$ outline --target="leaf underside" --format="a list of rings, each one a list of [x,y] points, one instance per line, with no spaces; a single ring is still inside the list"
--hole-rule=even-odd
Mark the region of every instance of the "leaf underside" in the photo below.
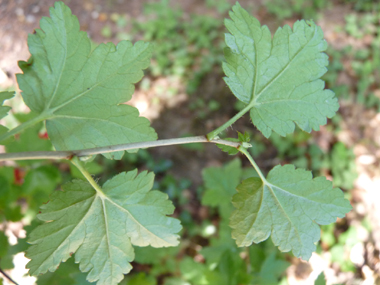
[[[243,181],[237,188],[238,192],[233,198],[232,202],[236,209],[231,216],[230,225],[233,229],[232,236],[236,241],[238,246],[248,246],[253,243],[257,243],[266,240],[270,234],[274,243],[283,252],[292,250],[294,255],[308,261],[316,247],[315,243],[320,240],[320,229],[318,224],[323,225],[329,224],[335,221],[337,217],[343,217],[352,208],[348,200],[344,199],[342,191],[338,188],[332,188],[332,183],[324,177],[312,178],[311,172],[301,169],[296,169],[293,165],[275,166],[268,174],[267,181],[263,183],[260,178],[249,178]]]
[[[230,13],[231,20],[226,19],[225,24],[230,33],[226,35],[225,40],[228,47],[224,50],[226,61],[222,66],[226,75],[225,81],[235,96],[243,102],[252,106],[250,113],[253,124],[268,138],[273,131],[283,136],[293,132],[296,124],[304,131],[319,130],[319,126],[326,124],[327,118],[331,118],[339,108],[338,102],[331,90],[324,90],[325,85],[323,80],[318,79],[327,72],[328,57],[324,52],[328,46],[323,37],[322,29],[312,22],[298,21],[293,25],[293,30],[287,25],[277,30],[272,39],[271,34],[267,26],[261,26],[259,21],[250,15],[237,3]]]
[[[30,235],[29,241],[32,245],[28,250],[26,256],[32,260],[26,265],[31,275],[38,275],[50,271],[55,271],[61,262],[67,260],[74,252],[76,262],[82,272],[89,272],[86,280],[106,285],[118,284],[131,269],[130,263],[134,258],[134,251],[132,245],[160,247],[175,246],[179,243],[177,233],[181,230],[180,222],[176,219],[165,216],[173,213],[174,207],[168,199],[167,195],[158,191],[150,191],[153,184],[154,175],[145,171],[137,175],[137,170],[126,173],[121,173],[105,183],[102,188],[104,194],[98,194],[87,181],[77,180],[63,185],[63,191],[57,191],[52,194],[50,202],[42,206],[38,218],[46,223],[36,228]]]
[[[148,67],[152,51],[151,45],[143,42],[138,42],[134,45],[128,41],[122,41],[116,47],[113,43],[101,44],[91,52],[90,40],[85,32],[79,30],[79,23],[77,17],[71,14],[71,10],[61,2],[56,2],[54,8],[49,9],[51,18],[44,17],[40,22],[41,29],[37,29],[35,34],[29,35],[28,44],[31,56],[27,63],[20,61],[19,65],[24,74],[17,74],[18,83],[22,92],[23,99],[30,109],[47,117],[46,125],[49,137],[57,150],[71,150],[153,140],[157,139],[157,135],[147,119],[139,116],[138,110],[132,106],[121,104],[131,99],[134,89],[134,84],[142,78],[144,69]],[[115,158],[121,158],[123,151],[105,156]]]

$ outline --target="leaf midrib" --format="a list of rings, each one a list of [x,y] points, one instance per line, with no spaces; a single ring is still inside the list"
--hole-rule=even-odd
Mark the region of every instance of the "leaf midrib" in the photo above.
[[[251,102],[254,97],[255,89],[256,91],[257,73],[257,68],[258,58],[257,45],[251,30],[250,27],[249,22],[248,24],[246,20],[244,17],[244,22],[246,26],[246,27],[249,31],[250,36],[254,43],[255,49],[255,58],[254,60],[256,69],[255,70],[254,80],[253,86],[251,86],[250,94],[252,97]],[[252,63],[249,57],[248,57],[243,53],[241,51],[241,53],[246,60],[252,64]],[[237,24],[236,27],[237,28],[240,30]],[[262,34],[260,39],[261,41],[262,36]],[[260,28],[261,30],[261,27]]]
[[[111,247],[109,234],[109,230],[107,214],[106,207],[105,208],[105,203],[104,198],[103,200],[101,196],[99,196],[101,200],[104,216],[104,220],[106,232],[106,236],[108,249],[108,255],[110,260],[112,260]],[[111,270],[112,274],[109,275],[113,276],[113,266],[112,267],[113,262],[109,262],[111,263]]]
[[[127,213],[130,218],[138,225],[142,228],[143,228],[148,232],[157,238],[162,241],[166,244],[169,244],[169,242],[165,240],[160,237],[159,237],[153,233],[140,223],[129,211],[112,200],[109,197],[105,196],[101,198],[110,202],[110,203],[118,208],[123,212]]]
[[[300,237],[298,228],[295,226],[292,220],[289,216],[274,192],[274,191],[272,188],[273,186],[279,188],[275,185],[271,184],[266,181],[265,180],[264,185],[265,185],[270,189],[270,193],[271,193],[273,197],[280,207],[282,212],[283,212],[290,223],[292,227],[293,228],[294,228],[299,240],[302,245],[302,238]],[[292,249],[294,248],[291,245]],[[288,237],[287,240],[289,240]],[[281,187],[280,189],[282,190]],[[273,227],[273,224],[272,225]]]
[[[334,205],[335,207],[344,208],[331,203],[319,202],[308,198],[304,196],[300,196],[288,191],[287,190],[282,188],[279,186],[267,182],[266,184],[267,184],[269,188],[269,184],[270,185],[283,192],[287,194],[288,195],[295,197],[298,199],[303,200],[321,205],[326,205],[324,204],[330,205]],[[320,189],[320,190],[316,192],[321,192],[327,189]],[[311,218],[305,213],[308,218],[313,221],[313,219]],[[325,211],[328,215],[329,213]],[[275,196],[276,198],[277,200],[277,196]],[[317,193],[315,192],[313,194]],[[273,195],[275,195],[274,192]],[[323,207],[320,208],[323,209]],[[305,180],[300,180],[303,181]]]
[[[267,182],[265,183],[269,186],[267,187],[274,187],[279,190],[287,194],[288,195],[293,196],[299,199],[302,199],[310,202],[311,201],[319,204],[323,204],[325,203],[314,201],[316,200],[308,199],[308,198],[304,196],[300,196],[288,191],[280,186]],[[297,182],[308,181],[306,180],[300,180]],[[326,189],[322,189],[317,192],[322,191]]]
[[[273,104],[279,102],[301,102],[307,104],[311,104],[309,103],[316,104],[318,103],[316,102],[308,102],[304,100],[300,99],[276,99],[268,101],[258,102],[254,102],[256,103],[252,106],[258,106],[268,104]]]
[[[65,32],[63,33],[64,35],[64,40],[65,44],[64,51],[64,57],[62,66],[60,70],[60,74],[54,91],[48,103],[45,107],[44,111],[48,111],[50,106],[52,103],[57,93],[58,89],[59,88],[61,79],[62,79],[63,71],[65,69],[67,62],[67,49],[68,51],[67,42],[67,36],[66,21],[64,21],[64,28]],[[47,51],[46,47],[45,50]],[[63,17],[64,19],[64,16]],[[45,45],[44,46],[45,48]]]
[[[283,69],[266,84],[263,88],[257,95],[253,94],[253,97],[250,103],[253,107],[254,106],[258,99],[265,93],[266,89],[270,87],[274,81],[275,81],[288,69],[290,65],[294,60],[304,49],[311,41],[315,36],[318,28],[314,27],[314,31],[313,35],[307,43],[292,57]],[[294,34],[294,31],[292,31],[292,34],[288,35],[288,39],[290,35]],[[257,67],[258,69],[257,65],[255,69],[255,70],[257,74]],[[271,43],[272,45],[272,49],[273,47],[273,39]],[[267,58],[268,60],[272,55]],[[256,90],[256,84],[254,89]]]
[[[93,91],[92,90],[108,80],[108,79],[112,77],[119,72],[120,68],[121,68],[126,65],[126,64],[122,64],[124,65],[118,67],[116,71],[110,74],[101,81],[98,81],[93,85],[89,87],[84,91],[76,95],[70,99],[60,105],[57,106],[49,110],[53,113],[61,109],[67,105],[80,98],[89,92]],[[149,45],[143,50],[141,50],[139,54],[135,56],[135,58],[127,63],[128,64],[131,64],[138,60],[138,57],[143,53],[144,53]],[[90,58],[89,56],[86,62],[81,70],[84,68]],[[112,52],[108,51],[107,56]],[[134,48],[134,47],[135,46],[131,47]],[[112,51],[115,52],[117,51]]]

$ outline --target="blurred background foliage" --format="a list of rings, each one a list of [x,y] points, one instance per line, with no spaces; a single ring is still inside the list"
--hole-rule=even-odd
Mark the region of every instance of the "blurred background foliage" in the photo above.
[[[100,156],[85,165],[101,184],[117,173],[134,169],[153,171],[156,175],[155,188],[167,193],[176,206],[175,216],[180,219],[184,227],[179,247],[157,249],[149,247],[137,248],[132,271],[121,284],[152,285],[281,284],[380,284],[380,199],[379,195],[380,167],[380,2],[365,0],[271,0],[251,1],[245,0],[239,2],[273,32],[279,25],[291,24],[298,19],[312,19],[323,28],[329,46],[327,53],[330,59],[329,71],[324,75],[326,87],[332,89],[340,101],[341,107],[338,114],[317,132],[310,134],[297,130],[294,134],[283,137],[273,134],[268,141],[251,124],[247,116],[240,120],[223,135],[237,138],[237,131],[250,134],[253,147],[249,150],[265,173],[277,164],[293,163],[298,167],[311,170],[315,176],[324,175],[343,191],[355,209],[343,219],[338,219],[337,223],[322,227],[318,249],[309,262],[300,261],[288,253],[280,253],[270,240],[245,248],[238,248],[231,238],[228,222],[232,207],[230,200],[238,183],[243,179],[256,174],[240,156],[233,157],[219,151],[216,147],[197,144],[150,150],[141,150],[136,154],[128,154],[120,161],[109,161]],[[83,30],[87,30],[95,46],[101,42],[127,40],[145,40],[155,44],[153,60],[143,80],[138,84],[131,104],[135,105],[143,116],[149,117],[161,138],[206,134],[224,122],[242,108],[223,82],[221,64],[223,60],[224,34],[223,20],[234,3],[226,0],[186,1],[170,1],[87,0],[83,1],[65,1],[79,18]],[[0,169],[0,270],[20,284],[89,284],[72,259],[60,265],[56,272],[46,274],[36,279],[24,277],[22,253],[27,248],[26,235],[39,223],[35,219],[41,204],[47,202],[52,191],[60,189],[60,185],[74,178],[82,179],[81,173],[65,161],[21,161],[3,164]],[[53,5],[54,0],[0,1],[0,90],[18,90],[13,75],[18,72],[15,60],[27,58],[26,35],[38,26],[39,19],[48,14],[48,7]],[[53,149],[42,123],[22,133],[4,150],[11,152]],[[23,104],[19,95],[6,103],[14,108],[2,122],[11,128],[33,116]],[[0,273],[0,284],[11,284],[4,274]]]

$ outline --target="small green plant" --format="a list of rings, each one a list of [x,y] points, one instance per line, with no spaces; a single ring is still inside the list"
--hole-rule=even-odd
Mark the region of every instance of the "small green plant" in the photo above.
[[[354,3],[354,9],[358,11],[367,11],[369,12],[380,11],[380,3],[377,3],[377,1],[369,0],[358,0],[360,1],[354,0],[345,0],[345,2],[350,3]]]
[[[355,157],[352,150],[348,149],[343,143],[338,143],[333,146],[330,161],[330,165],[332,174],[334,178],[334,183],[337,187],[341,187],[345,189],[352,189],[354,182],[357,177],[356,167],[355,162]]]
[[[304,18],[314,18],[318,16],[317,12],[321,9],[326,7],[329,3],[329,1],[323,0],[314,0],[310,1],[304,0],[287,0],[283,1],[279,0],[265,0],[264,4],[269,13],[273,14],[280,20],[291,17],[295,15],[300,15]]]
[[[179,244],[180,221],[170,216],[175,208],[166,194],[153,189],[154,176],[153,172],[133,170],[117,174],[100,185],[90,173],[85,162],[91,162],[96,154],[102,154],[105,158],[118,160],[124,156],[144,148],[193,143],[214,143],[230,155],[242,153],[254,168],[243,174],[238,160],[233,161],[221,169],[205,169],[204,174],[206,190],[203,199],[204,204],[218,207],[225,222],[221,224],[220,246],[235,239],[238,247],[247,247],[266,240],[271,236],[273,243],[282,252],[292,251],[295,256],[307,260],[315,249],[320,237],[320,225],[332,224],[338,217],[342,217],[352,208],[343,193],[324,177],[313,178],[312,173],[289,164],[276,166],[267,175],[263,174],[248,150],[251,146],[249,135],[239,133],[237,139],[221,139],[219,135],[248,112],[253,123],[268,139],[273,132],[283,136],[293,133],[297,124],[304,131],[318,130],[340,108],[333,92],[324,88],[324,82],[320,78],[327,70],[326,44],[322,30],[311,21],[297,21],[292,28],[285,26],[277,30],[273,37],[267,27],[251,16],[237,3],[230,13],[230,20],[224,21],[228,30],[223,68],[227,85],[244,106],[235,116],[216,129],[203,136],[157,140],[157,135],[147,119],[140,116],[136,108],[122,104],[130,99],[134,90],[134,84],[142,78],[144,69],[148,67],[153,48],[149,43],[122,41],[116,46],[111,43],[101,44],[93,50],[86,33],[79,30],[79,22],[64,3],[58,1],[50,11],[50,18],[43,18],[40,23],[41,28],[27,38],[31,56],[28,61],[18,63],[23,72],[17,76],[23,99],[32,112],[20,125],[10,130],[1,126],[0,140],[9,152],[0,155],[0,160],[61,159],[68,161],[77,168],[84,179],[75,179],[62,185],[62,191],[53,191],[47,204],[42,205],[37,216],[40,223],[30,232],[28,241],[31,245],[25,255],[32,260],[27,265],[32,276],[54,271],[73,254],[81,272],[88,272],[86,280],[100,284],[118,284],[132,268],[131,263],[139,252],[139,247],[173,247]],[[214,249],[204,255],[220,261],[214,270],[190,259],[184,259],[179,266],[185,280],[200,284],[199,277],[190,270],[195,267],[216,284],[249,284],[252,276],[240,269],[243,261],[235,251],[216,255]],[[270,284],[277,281],[288,264],[272,252],[262,263],[252,258],[252,266],[256,266],[254,280]],[[44,121],[49,140],[39,151],[11,152],[18,143],[20,149],[30,147],[24,142],[28,129],[40,127]],[[52,191],[61,180],[60,173],[47,167],[36,169],[45,193]],[[1,191],[10,196],[22,190],[9,187],[9,170],[4,169]],[[24,191],[34,192],[40,189],[32,176]],[[0,106],[0,117],[5,117],[10,107]],[[2,102],[12,96],[12,92],[1,92]],[[11,205],[4,213],[21,210]],[[133,277],[137,283],[145,278],[144,274]],[[274,263],[276,268],[273,275],[268,274]],[[17,143],[8,141],[19,135]],[[53,145],[56,151],[45,151]]]
[[[324,78],[327,84],[335,92],[337,97],[356,105],[368,108],[380,109],[380,101],[378,92],[380,77],[379,71],[380,63],[380,52],[378,48],[380,41],[379,31],[380,27],[379,23],[380,15],[374,7],[373,12],[349,14],[345,17],[346,23],[344,28],[348,36],[355,38],[356,42],[360,39],[365,45],[352,46],[347,42],[344,47],[339,50],[329,50],[331,64],[329,71]],[[356,84],[343,84],[337,79],[342,77],[342,72],[347,77],[357,82]],[[343,65],[342,62],[350,62],[350,65]],[[367,1],[358,1],[363,3]]]
[[[183,12],[179,9],[174,8],[170,6],[167,0],[163,0],[158,3],[147,4],[144,11],[148,18],[145,23],[135,22],[133,34],[142,34],[144,40],[148,41],[155,45],[155,55],[150,70],[154,76],[170,75],[175,76],[181,80],[185,81],[187,86],[187,92],[191,94],[195,92],[204,76],[211,71],[216,64],[221,61],[222,39],[219,32],[222,26],[222,21],[205,15],[191,15],[191,20],[183,18]]]

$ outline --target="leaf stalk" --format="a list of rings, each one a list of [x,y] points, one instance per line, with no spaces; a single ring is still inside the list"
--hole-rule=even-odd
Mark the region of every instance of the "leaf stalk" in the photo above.
[[[253,102],[252,102],[249,104],[229,120],[225,123],[216,129],[212,131],[207,134],[207,139],[212,140],[220,133],[222,132],[234,123],[252,108],[253,104]]]
[[[78,169],[83,175],[86,179],[96,191],[100,196],[105,197],[105,195],[102,190],[101,188],[92,177],[90,173],[83,167],[82,163],[79,159],[79,158],[75,156],[71,159],[71,163],[78,168]]]
[[[245,155],[252,165],[258,174],[260,178],[263,182],[265,184],[269,184],[265,177],[256,163],[246,148],[241,147],[240,149],[239,147],[239,151]]]

